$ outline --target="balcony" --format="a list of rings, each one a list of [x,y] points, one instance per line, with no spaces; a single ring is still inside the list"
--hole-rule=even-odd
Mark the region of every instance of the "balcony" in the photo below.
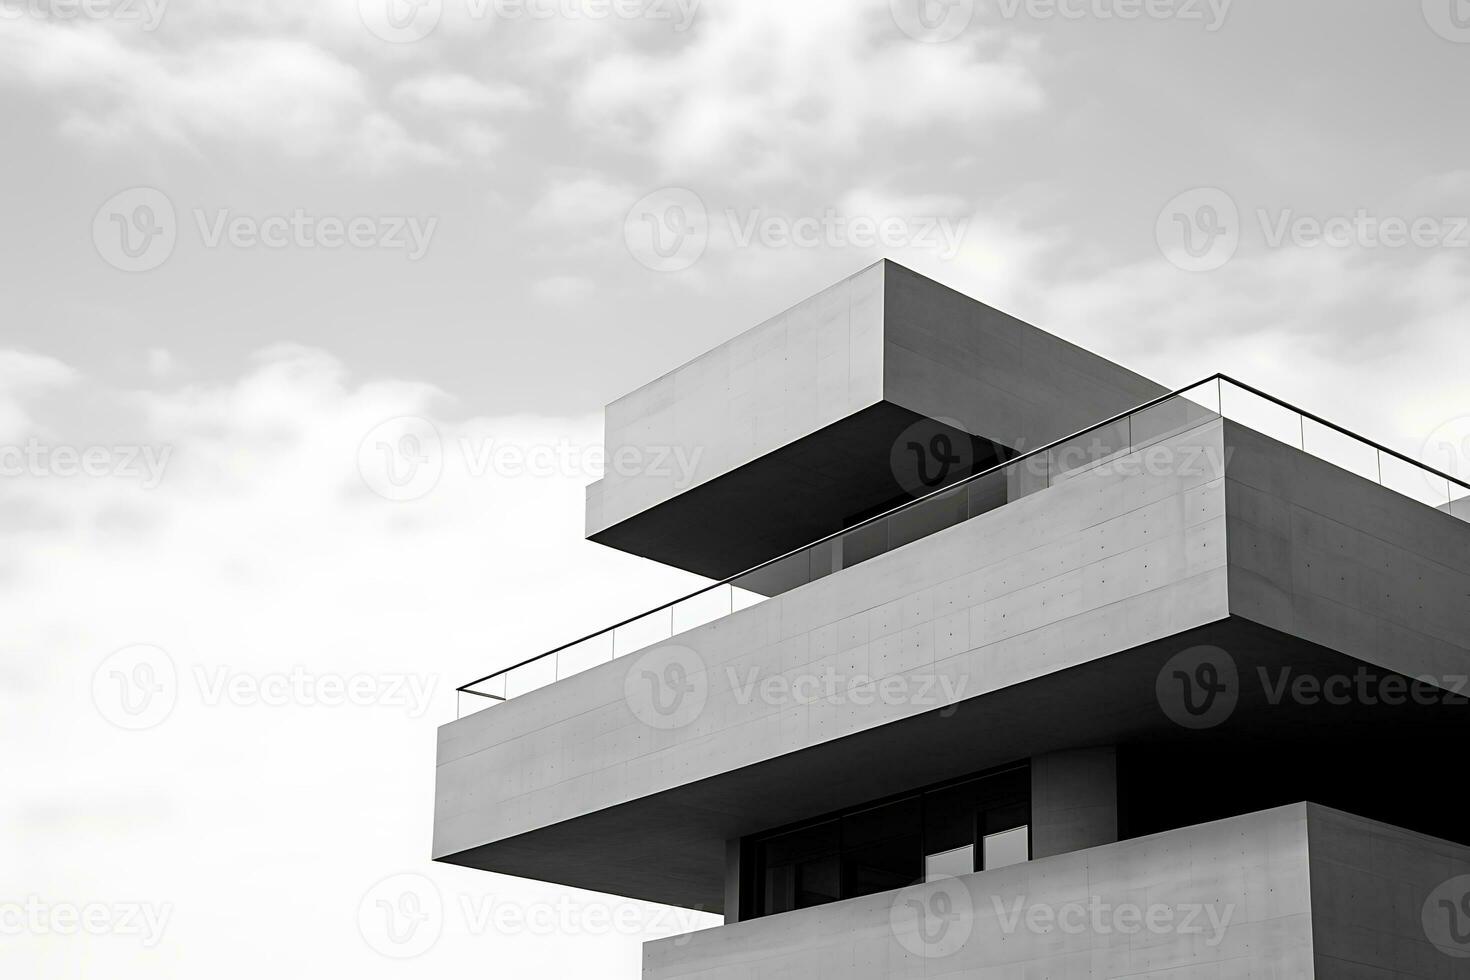
[[[1293,978],[1365,976],[1437,978],[1462,977],[1470,946],[1453,917],[1465,895],[1470,849],[1321,806],[1300,803],[1043,859],[657,941],[645,946],[644,975],[649,980],[719,980],[738,977],[884,978],[891,977],[1252,977]]]
[[[1425,505],[1470,522],[1470,485],[1415,461],[1224,375],[1217,375],[1013,459],[676,600],[458,687],[457,716],[461,717],[668,640],[683,633],[994,510],[1095,468],[1107,466],[1223,416]]]
[[[1333,785],[1361,787],[1361,781],[1323,766],[1321,757],[1377,767],[1382,803],[1422,801],[1436,778],[1421,746],[1461,740],[1458,708],[1400,713],[1276,703],[1258,673],[1287,668],[1313,681],[1368,670],[1380,677],[1464,676],[1470,652],[1470,529],[1464,520],[1465,488],[1376,446],[1355,473],[1317,454],[1344,434],[1312,416],[1284,414],[1280,404],[1220,377],[1007,463],[989,499],[966,483],[915,502],[914,511],[963,495],[965,510],[911,538],[890,512],[885,550],[844,566],[840,574],[809,572],[823,542],[781,559],[809,571],[786,591],[743,589],[752,603],[688,629],[673,619],[631,658],[632,647],[500,700],[439,729],[434,856],[452,863],[710,911],[725,907],[727,842],[882,797],[1073,747],[1117,745],[1123,758],[1188,743],[1255,758],[1273,771],[1253,809],[1308,797],[1404,825],[1409,821],[1328,796]],[[1202,643],[1230,651],[1241,680],[1239,703],[1228,722],[1197,740],[1162,710],[1157,681],[1173,656]],[[1125,836],[1197,822],[1209,815],[1173,814],[1175,819]],[[807,684],[831,676],[848,679],[836,691]],[[1213,800],[1213,816],[1242,801]],[[1405,473],[1423,476],[1419,487],[1402,485]]]

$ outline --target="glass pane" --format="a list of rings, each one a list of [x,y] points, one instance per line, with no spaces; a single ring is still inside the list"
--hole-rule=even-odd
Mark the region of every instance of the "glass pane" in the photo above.
[[[964,488],[968,494],[968,516],[972,518],[1003,506],[1008,501],[1007,472],[1003,469],[980,476],[972,481]]]
[[[740,590],[766,597],[778,595],[811,581],[810,570],[811,557],[809,551],[803,550],[741,576],[733,581],[734,586]]]
[[[1470,522],[1470,489],[1451,483],[1450,488],[1453,499],[1445,509],[1454,516]]]
[[[764,869],[763,913],[770,914],[804,908],[837,900],[839,896],[839,824],[836,820],[792,832],[758,843],[760,861]]]
[[[672,629],[675,635],[728,615],[732,611],[731,602],[731,587],[727,585],[719,585],[678,602],[672,609],[673,622]]]
[[[1014,501],[1048,487],[1049,457],[1047,453],[1040,453],[1011,464],[1004,470],[1007,480],[1007,501]]]
[[[934,497],[912,505],[890,516],[890,547],[895,548],[967,520],[968,495],[964,488],[939,494]]]
[[[1176,396],[1151,407],[1134,413],[1130,418],[1132,449],[1140,449],[1218,418],[1217,413],[1185,396]],[[1216,387],[1212,383],[1209,390],[1213,393]]]
[[[478,695],[467,690],[460,690],[455,692],[457,697],[457,711],[456,718],[462,718],[502,703],[501,700]]]
[[[842,820],[842,890],[844,899],[901,888],[920,880],[923,874],[923,860],[920,801],[917,796],[845,816]]]
[[[613,659],[613,632],[607,631],[574,644],[552,655],[557,659],[557,674],[559,678],[568,677]]]
[[[881,554],[889,549],[888,541],[889,529],[887,519],[883,519],[862,526],[844,534],[838,539],[842,568],[848,568]]]
[[[1050,481],[1054,484],[1068,473],[1082,470],[1129,451],[1129,420],[1125,418],[1105,425],[1096,427],[1052,448],[1049,452]]]
[[[840,539],[834,538],[813,546],[809,549],[810,555],[810,576],[812,580],[820,578],[840,570],[842,566],[841,559]]]
[[[1382,452],[1381,459],[1383,486],[1430,506],[1443,507],[1450,502],[1450,484],[1446,479],[1418,466]]]
[[[1222,381],[1223,416],[1296,448],[1301,448],[1303,419],[1298,413],[1231,384]]]
[[[931,882],[944,877],[956,877],[974,872],[974,844],[967,844],[960,847],[927,856],[925,860],[925,881]]]
[[[731,611],[736,612],[750,607],[766,600],[767,596],[741,588],[731,587]]]
[[[506,674],[507,698],[514,698],[552,683],[556,680],[555,657],[545,656],[510,671]]]
[[[983,867],[988,870],[1029,861],[1029,827],[1021,826],[1016,828],[985,836],[983,840]]]
[[[1308,419],[1303,418],[1303,426],[1306,452],[1374,482],[1378,482],[1378,451],[1369,444]]]
[[[669,608],[644,615],[623,626],[618,627],[614,632],[614,656],[619,657],[670,638],[672,634],[672,613]]]
[[[470,686],[477,700],[497,699],[502,700],[506,698],[506,675],[501,674]]]

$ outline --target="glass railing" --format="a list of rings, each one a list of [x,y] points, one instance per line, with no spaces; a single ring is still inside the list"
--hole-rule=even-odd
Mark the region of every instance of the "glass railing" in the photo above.
[[[674,601],[458,688],[460,716],[520,695],[649,646],[993,510],[1092,469],[1144,449],[1223,416],[1449,514],[1470,522],[1470,485],[1223,375],[1215,375],[1008,461]],[[1176,458],[1157,461],[1164,469],[1181,464]]]

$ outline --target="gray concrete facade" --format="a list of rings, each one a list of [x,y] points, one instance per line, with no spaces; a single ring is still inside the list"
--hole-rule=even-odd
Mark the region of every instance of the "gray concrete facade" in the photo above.
[[[1470,975],[1470,961],[1433,945],[1437,894],[1470,869],[1470,849],[1316,805],[1300,803],[1155,835],[1046,857],[1024,864],[661,940],[645,946],[645,980],[724,980],[793,977],[875,980],[902,977],[1071,977],[1092,980],[1131,977],[1171,980],[1199,977],[1338,978],[1456,978]],[[958,914],[946,924],[937,914],[941,894]],[[1096,917],[1079,913],[1094,907],[1107,911]]]
[[[1149,447],[1166,468],[1152,471],[1136,453],[1090,468],[1001,508],[631,655],[441,728],[433,854],[458,863],[714,911],[725,905],[727,841],[746,834],[987,766],[1130,738],[1157,738],[1172,727],[1155,700],[1154,681],[1167,657],[1202,641],[1228,650],[1243,676],[1285,662],[1311,663],[1336,650],[1338,675],[1365,661],[1409,676],[1470,673],[1470,625],[1463,622],[1470,526],[1227,421],[1215,420]],[[1106,787],[1082,782],[1071,799],[1038,796],[1040,852],[1108,839]],[[631,693],[639,670],[664,667],[669,651],[686,659],[699,690],[699,711],[667,725]],[[1292,616],[1281,587],[1308,611],[1322,601],[1313,590],[1346,589],[1352,582],[1360,616],[1375,609],[1385,625],[1344,634],[1326,621]],[[799,692],[797,681],[831,675],[863,678],[866,699]],[[1257,688],[1239,711],[1284,717]],[[1333,542],[1332,576],[1319,575],[1323,541]],[[910,695],[889,701],[873,696],[885,682]],[[1417,611],[1427,597],[1439,597],[1433,615]],[[775,698],[760,693],[773,678]]]
[[[627,472],[613,466],[587,492],[586,531],[590,539],[719,579],[838,530],[915,488],[893,472],[892,452],[913,426],[939,431],[922,420],[943,420],[957,443],[967,432],[982,440],[967,454],[984,454],[992,445],[1024,452],[1164,393],[1165,389],[1145,378],[894,263],[883,260],[606,406],[606,458],[650,461]]]

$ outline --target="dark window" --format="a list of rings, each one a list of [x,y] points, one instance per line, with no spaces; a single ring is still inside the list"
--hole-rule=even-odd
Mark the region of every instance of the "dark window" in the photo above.
[[[834,820],[772,837],[763,843],[764,859],[764,904],[767,914],[805,908],[835,900],[840,898],[839,823]]]
[[[752,917],[810,907],[832,901],[893,890],[943,875],[959,875],[1029,859],[1030,769],[1020,766],[918,791],[896,798],[844,811],[772,833],[747,838],[741,857],[760,885],[746,915]]]

